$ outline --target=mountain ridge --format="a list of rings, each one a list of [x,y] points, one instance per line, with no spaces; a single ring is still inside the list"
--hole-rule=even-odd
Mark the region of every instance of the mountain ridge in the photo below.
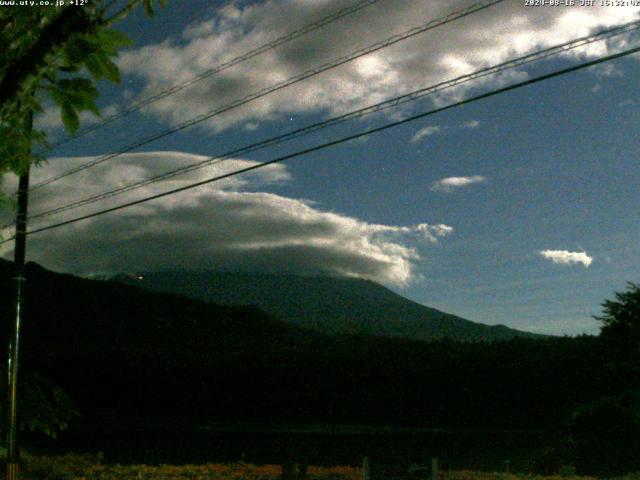
[[[598,362],[593,339],[539,339],[517,338],[503,342],[414,341],[406,338],[357,335],[330,336],[293,326],[254,307],[215,305],[171,293],[153,292],[116,282],[91,280],[53,272],[30,262],[27,266],[23,325],[21,333],[21,370],[38,373],[63,389],[82,413],[81,424],[99,429],[101,418],[171,419],[192,424],[216,423],[393,425],[432,428],[538,428],[556,425],[578,398],[574,392],[590,392]],[[7,318],[12,309],[11,264],[0,260],[0,317]],[[9,323],[0,330],[0,345],[7,345]]]
[[[516,330],[503,325],[488,325],[476,322],[423,305],[406,298],[371,280],[315,274],[304,275],[298,274],[255,273],[177,270],[173,271],[149,271],[136,274],[120,274],[112,279],[150,290],[168,292],[220,305],[254,305],[274,317],[293,325],[331,335],[358,334],[405,338],[426,341],[446,338],[462,341],[496,341],[522,337],[531,338],[543,338],[547,336]]]

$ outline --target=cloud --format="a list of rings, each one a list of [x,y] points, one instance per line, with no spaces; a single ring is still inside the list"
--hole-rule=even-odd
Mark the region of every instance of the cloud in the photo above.
[[[532,51],[576,38],[600,28],[631,21],[638,17],[639,8],[575,7],[530,9],[519,2],[504,2],[336,68],[205,122],[203,131],[218,132],[232,126],[283,118],[287,115],[302,113],[338,114],[464,74]],[[418,0],[413,2],[395,1],[391,10],[382,2],[231,68],[148,107],[146,113],[169,124],[175,124],[215,109],[241,98],[391,36],[468,6],[469,2],[461,0]],[[293,26],[306,25],[352,3],[345,0],[304,1],[283,0],[256,2],[230,2],[222,8],[203,15],[185,29],[182,36],[128,51],[120,56],[119,65],[125,74],[144,82],[143,95],[148,95],[188,79],[290,32]],[[590,57],[606,53],[614,43],[612,39],[609,44],[596,44],[564,53],[568,56]],[[502,75],[500,80],[491,77],[475,84],[493,85],[523,76],[523,72],[513,71]],[[465,97],[468,87],[437,96],[438,102]]]
[[[619,78],[625,76],[620,68],[613,64],[602,64],[598,65],[594,68],[594,72],[597,77],[601,79],[605,79],[618,77]]]
[[[479,127],[480,123],[478,120],[471,120],[463,122],[460,126],[460,128],[467,129],[474,129]]]
[[[589,267],[593,261],[593,257],[588,256],[585,251],[579,252],[572,252],[564,250],[544,250],[539,252],[543,257],[552,261],[553,263],[563,265],[568,265],[582,263],[585,267]]]
[[[478,175],[472,175],[474,176],[454,177],[447,177],[432,183],[430,189],[433,191],[451,193],[460,188],[473,184],[480,183],[484,183],[487,181],[486,177]]]
[[[416,143],[420,141],[425,137],[439,133],[448,128],[449,127],[431,126],[427,126],[417,131],[412,137],[410,141],[412,143]],[[464,129],[474,129],[479,127],[480,122],[476,120],[470,120],[461,123],[457,128]]]
[[[428,126],[421,129],[416,132],[412,137],[410,141],[411,143],[415,143],[419,141],[425,137],[438,133],[442,129],[438,126]]]
[[[320,272],[365,278],[400,286],[409,283],[414,277],[414,267],[430,246],[453,232],[449,225],[424,223],[407,226],[376,224],[321,209],[308,200],[288,198],[261,190],[278,183],[289,181],[291,177],[284,164],[274,164],[251,175],[234,177],[228,181],[208,185],[126,209],[34,235],[29,239],[29,258],[53,269],[81,274],[105,272],[169,269],[217,269],[308,272]],[[150,152],[123,154],[118,165],[105,163],[35,191],[31,198],[30,211],[36,212],[156,174],[173,167],[193,164],[206,157],[180,152]],[[228,162],[173,178],[164,183],[149,185],[137,191],[101,202],[98,207],[84,207],[32,224],[33,228],[119,204],[124,201],[158,193],[256,163],[248,160],[235,159]],[[57,158],[32,173],[34,183],[91,158]],[[9,243],[1,246],[0,255],[6,256],[12,247]]]

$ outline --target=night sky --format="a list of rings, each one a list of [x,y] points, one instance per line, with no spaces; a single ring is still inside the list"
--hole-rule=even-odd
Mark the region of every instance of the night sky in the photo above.
[[[415,301],[479,322],[553,334],[597,333],[601,301],[638,279],[640,223],[639,61],[631,56],[456,108],[370,136],[220,182],[28,237],[28,258],[49,268],[84,275],[144,270],[211,269],[331,273],[372,279]],[[205,158],[609,27],[639,19],[640,7],[525,6],[524,0],[508,0],[321,74],[37,190],[31,194],[31,214],[206,159]],[[381,0],[367,8],[198,83],[49,153],[49,161],[33,170],[32,184],[118,149],[354,51],[472,4],[468,1]],[[123,79],[120,85],[100,83],[103,117],[354,3],[354,0],[285,0],[220,2],[174,0],[151,20],[138,11],[117,27],[136,42],[118,57]],[[33,229],[300,150],[637,44],[637,32],[463,85],[427,98],[157,183],[90,205],[31,223]],[[65,138],[57,109],[49,106],[35,120],[53,141]],[[11,245],[3,244],[0,254],[10,259]],[[6,191],[15,190],[15,179],[6,179]],[[83,125],[98,121],[87,113]]]

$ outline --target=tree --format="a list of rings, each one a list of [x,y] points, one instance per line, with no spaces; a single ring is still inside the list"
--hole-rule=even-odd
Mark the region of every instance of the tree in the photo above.
[[[582,405],[573,412],[569,424],[578,455],[577,459],[582,471],[591,474],[606,475],[617,474],[640,469],[640,286],[629,281],[627,291],[617,292],[613,300],[606,300],[602,303],[603,315],[593,317],[601,323],[601,332],[599,337],[600,373],[594,376],[604,380],[606,385],[601,385],[599,389],[607,390],[607,394]]]
[[[46,136],[43,132],[32,130],[26,119],[34,112],[42,111],[42,103],[47,97],[60,107],[62,120],[66,128],[73,133],[79,128],[79,112],[87,110],[100,115],[95,102],[98,95],[96,82],[102,79],[120,82],[119,69],[112,60],[121,48],[131,43],[125,35],[111,27],[139,5],[143,5],[149,15],[153,14],[155,2],[164,7],[167,0],[126,0],[122,6],[120,1],[92,1],[77,6],[68,1],[62,6],[0,6],[0,137],[0,182],[6,172],[23,173],[29,164],[40,159],[32,155],[34,145],[46,146]]]
[[[20,386],[20,392],[21,404],[19,422],[19,429],[42,433],[55,439],[59,431],[64,431],[68,426],[70,421],[79,416],[79,412],[63,390],[38,374],[31,373],[26,375]],[[6,391],[7,387],[6,382],[7,374],[4,365],[0,367],[0,391]],[[0,402],[0,418],[6,418],[6,402]],[[1,421],[0,426],[4,427]]]
[[[605,397],[581,406],[573,412],[570,422],[571,432],[577,455],[577,461],[581,472],[595,475],[606,476],[636,471],[640,468],[640,390],[629,390],[621,394]]]
[[[113,59],[122,47],[130,44],[129,38],[110,27],[139,5],[143,5],[149,15],[153,14],[154,1],[164,6],[167,0],[73,0],[59,2],[47,1],[45,5],[1,5],[0,10],[0,116],[0,182],[7,171],[23,176],[32,162],[39,160],[32,153],[37,143],[46,147],[46,134],[32,128],[31,116],[42,109],[42,102],[48,98],[60,107],[63,124],[73,134],[79,127],[79,113],[87,109],[98,116],[96,82],[102,79],[120,82],[120,73]],[[63,429],[75,412],[64,393],[40,377],[31,375],[22,386],[24,403],[21,407],[19,421],[23,427],[40,430],[52,435],[58,430]],[[15,393],[10,404],[10,438],[15,438]],[[17,374],[17,353],[9,384],[14,385]],[[10,454],[9,465],[15,464],[15,452]],[[17,278],[21,278],[23,257],[19,267]],[[16,326],[15,347],[9,348],[18,352]],[[15,445],[10,439],[9,446]]]
[[[606,301],[602,304],[603,314],[594,318],[601,322],[601,332],[599,338],[602,361],[602,368],[608,383],[607,388],[610,394],[617,392],[623,393],[633,391],[640,396],[640,285],[629,282],[626,291],[615,293],[615,299]]]
[[[617,352],[626,356],[631,355],[636,359],[640,353],[640,285],[630,282],[629,281],[627,290],[623,292],[615,292],[615,300],[607,300],[602,304],[603,310],[603,315],[593,317],[601,323],[601,331],[600,335],[601,339],[614,348]]]

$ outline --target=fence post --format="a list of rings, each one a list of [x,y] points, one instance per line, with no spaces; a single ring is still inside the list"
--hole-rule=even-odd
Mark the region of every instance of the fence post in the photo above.
[[[435,456],[431,460],[431,480],[438,480],[439,476],[438,467],[438,460]]]
[[[306,462],[302,463],[295,462],[293,469],[294,477],[295,480],[305,480],[307,477],[307,472],[308,466]]]
[[[370,468],[370,464],[369,457],[363,457],[362,462],[362,480],[371,480]]]

